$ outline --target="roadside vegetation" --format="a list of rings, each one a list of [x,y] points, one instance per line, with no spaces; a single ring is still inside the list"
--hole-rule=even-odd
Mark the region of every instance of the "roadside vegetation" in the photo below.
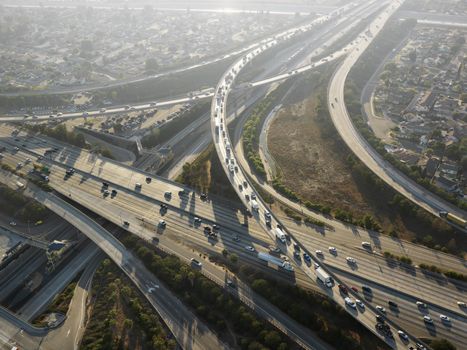
[[[282,84],[268,95],[252,110],[250,115],[244,125],[242,137],[243,149],[249,164],[257,175],[261,178],[265,179],[266,175],[265,169],[259,154],[259,138],[264,121],[277,103],[290,87],[291,83],[288,81]]]
[[[14,218],[17,218],[24,222],[29,222],[33,223],[44,220],[51,213],[46,207],[34,200],[27,198],[20,192],[11,189],[0,184],[0,207],[2,212]]]
[[[164,142],[168,140],[174,136],[184,127],[185,127],[199,118],[210,110],[210,103],[203,103],[197,104],[185,112],[179,117],[165,124],[159,128],[153,128],[150,133],[146,135],[141,139],[142,145],[146,148],[151,148]]]
[[[143,241],[131,235],[126,235],[121,241],[138,256],[149,270],[157,276],[179,298],[192,309],[195,314],[206,322],[232,346],[236,348],[252,350],[257,349],[266,349],[277,350],[296,349],[295,345],[278,331],[256,315],[239,301],[216,284],[204,276],[198,271],[181,262],[179,258],[154,251],[153,247],[149,246]]]
[[[125,235],[121,241],[140,258],[146,266],[201,318],[209,324],[225,339],[233,346],[242,349],[293,349],[297,347],[265,321],[257,316],[239,301],[200,273],[183,263],[176,257],[159,252],[145,242],[132,235]],[[274,280],[253,267],[240,263],[237,255],[224,250],[219,256],[211,256],[209,259],[225,265],[231,270],[237,272],[239,277],[258,293],[295,320],[316,333],[323,340],[336,348],[355,349],[388,349],[388,347],[363,326],[358,323],[338,305],[320,294]]]
[[[238,201],[238,197],[236,193],[233,189],[225,175],[224,171],[217,155],[214,145],[210,144],[198,157],[194,162],[184,164],[181,174],[177,177],[176,181],[191,187],[201,192],[208,194],[212,194],[221,196],[227,199]]]
[[[86,143],[84,136],[80,133],[77,133],[73,131],[68,131],[65,124],[60,124],[53,128],[52,128],[46,124],[25,124],[22,126],[28,129],[28,130],[36,133],[40,133],[47,136],[55,139],[78,147],[83,148],[89,149],[90,145]]]
[[[160,350],[177,349],[177,344],[159,316],[154,312],[151,306],[130,281],[118,268],[114,263],[106,258],[96,272],[92,284],[92,300],[90,308],[90,315],[80,347],[81,350],[94,350],[127,349],[135,350],[156,349]]]
[[[285,283],[272,279],[253,267],[239,263],[239,274],[252,288],[257,293],[265,298],[292,318],[306,327],[315,332],[323,340],[337,349],[389,349],[386,345],[363,326],[357,322],[341,307],[333,301],[317,292],[305,290],[299,287]]]
[[[41,327],[47,326],[47,316],[52,313],[60,313],[66,315],[68,311],[71,301],[73,297],[77,282],[81,274],[80,272],[68,285],[62,292],[55,296],[52,302],[47,308],[47,309],[35,318],[32,322],[32,324]]]

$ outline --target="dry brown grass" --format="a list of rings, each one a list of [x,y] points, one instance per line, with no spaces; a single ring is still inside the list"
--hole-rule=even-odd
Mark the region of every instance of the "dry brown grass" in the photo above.
[[[320,122],[314,112],[317,101],[316,96],[312,96],[303,101],[288,107],[280,113],[271,126],[268,138],[268,146],[272,154],[281,170],[284,184],[312,202],[327,204],[336,207],[336,203],[340,203],[338,207],[363,215],[371,210],[352,177],[350,169],[345,160],[347,150],[343,150],[342,154],[336,154],[335,141],[327,138],[323,135],[320,126]]]

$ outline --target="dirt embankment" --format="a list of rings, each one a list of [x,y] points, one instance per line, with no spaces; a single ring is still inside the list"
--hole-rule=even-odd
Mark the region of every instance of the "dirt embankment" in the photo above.
[[[422,243],[430,247],[461,254],[466,248],[462,235],[439,220],[435,220],[423,210],[410,211],[408,207],[393,204],[395,192],[390,190],[378,179],[372,178],[365,166],[357,161],[349,161],[349,157],[355,159],[337,133],[326,111],[323,112],[324,104],[319,109],[319,93],[325,93],[325,89],[318,87],[324,82],[316,83],[311,79],[302,83],[291,96],[294,100],[285,101],[283,109],[270,126],[268,138],[268,147],[282,175],[281,180],[284,185],[305,200],[330,206],[334,212],[338,209],[351,213],[354,219],[360,219],[367,214],[371,215],[381,226],[384,232],[398,234],[400,238]]]
[[[268,139],[268,146],[283,174],[282,178],[285,185],[313,202],[327,204],[333,207],[339,207],[361,215],[368,213],[370,209],[353,178],[349,167],[344,160],[347,150],[343,149],[341,154],[336,154],[335,141],[323,132],[322,123],[314,112],[317,104],[317,97],[313,95],[297,103],[284,108],[272,124],[270,128]]]

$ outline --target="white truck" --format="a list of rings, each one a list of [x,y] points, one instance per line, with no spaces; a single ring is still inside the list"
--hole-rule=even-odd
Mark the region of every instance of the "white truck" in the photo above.
[[[278,240],[280,240],[284,245],[286,242],[286,236],[283,231],[279,228],[276,228],[275,230],[275,234]]]
[[[315,271],[318,278],[326,287],[331,288],[333,288],[332,287],[334,283],[333,279],[329,275],[328,273],[324,271],[321,267],[318,267]]]
[[[256,200],[252,200],[251,203],[252,210],[256,212],[259,210],[259,206]]]
[[[258,258],[262,260],[277,266],[283,268],[288,271],[293,271],[293,268],[291,264],[287,261],[285,261],[279,258],[266,253],[260,252],[258,254]]]

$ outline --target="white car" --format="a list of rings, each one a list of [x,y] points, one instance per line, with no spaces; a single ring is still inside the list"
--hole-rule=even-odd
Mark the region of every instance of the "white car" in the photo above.
[[[365,305],[364,304],[360,299],[356,299],[355,302],[359,308],[363,309],[363,310],[365,309]]]
[[[348,306],[353,308],[356,309],[356,303],[349,297],[345,297],[345,299],[344,299],[347,306],[348,304]]]
[[[402,330],[398,330],[398,334],[401,339],[405,341],[408,341],[409,339],[408,335],[403,331]]]
[[[159,220],[158,226],[162,228],[165,228],[166,226],[166,222],[163,220]]]
[[[317,256],[323,256],[323,252],[320,250],[316,250],[315,252]]]
[[[369,242],[363,241],[361,244],[363,248],[365,248],[370,249],[371,247],[371,243]]]
[[[426,303],[419,301],[417,301],[416,304],[418,307],[426,309],[427,307]]]
[[[451,321],[449,317],[445,315],[441,314],[440,313],[440,318],[442,322],[450,323],[449,322]]]
[[[251,246],[245,246],[245,249],[251,252],[255,252],[255,248]]]
[[[14,221],[10,221],[9,224],[11,226],[15,226],[18,224]]]
[[[462,302],[458,301],[457,303],[458,307],[462,308],[466,308],[467,306],[465,302]]]
[[[331,247],[328,248],[330,253],[335,254],[337,253],[337,249],[336,248],[331,246]]]
[[[352,257],[346,257],[347,262],[351,264],[356,264],[356,259],[355,259]]]
[[[376,304],[376,309],[382,313],[386,313],[386,309],[384,307],[377,305]]]
[[[433,323],[433,321],[431,317],[427,315],[423,316],[424,323],[425,322],[431,324]]]

